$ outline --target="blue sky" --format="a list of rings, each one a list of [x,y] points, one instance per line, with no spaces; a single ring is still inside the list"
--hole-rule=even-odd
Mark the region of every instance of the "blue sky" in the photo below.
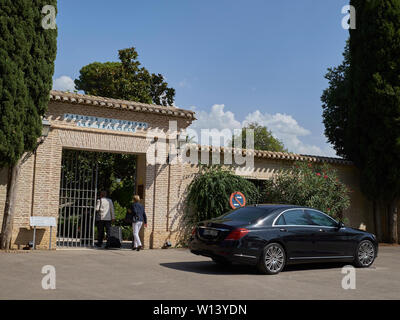
[[[164,74],[170,86],[176,89],[176,102],[177,107],[194,109],[199,119],[192,127],[237,128],[250,121],[257,121],[267,126],[293,152],[334,156],[334,152],[326,142],[323,129],[320,97],[328,82],[323,78],[327,68],[340,63],[348,31],[342,28],[342,8],[349,1],[341,0],[281,0],[277,1],[261,0],[205,0],[201,1],[185,0],[117,0],[113,1],[93,0],[59,0],[57,22],[59,34],[54,89],[71,89],[71,79],[77,78],[81,67],[91,62],[117,61],[117,49],[135,46],[139,53],[139,59],[149,71]]]

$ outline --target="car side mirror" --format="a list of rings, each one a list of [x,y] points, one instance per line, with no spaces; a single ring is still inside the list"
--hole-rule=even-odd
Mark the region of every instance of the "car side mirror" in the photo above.
[[[345,226],[343,222],[341,221],[339,221],[337,227],[339,229],[343,228]]]

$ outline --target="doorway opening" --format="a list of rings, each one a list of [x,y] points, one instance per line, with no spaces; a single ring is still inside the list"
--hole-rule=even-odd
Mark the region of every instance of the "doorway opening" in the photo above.
[[[113,201],[115,213],[115,225],[121,227],[123,240],[131,240],[132,236],[131,226],[126,226],[123,221],[127,210],[130,205],[132,197],[136,190],[137,156],[132,154],[111,153],[64,149],[62,155],[62,159],[59,204],[59,215],[57,233],[57,248],[70,248],[93,247],[97,236],[97,228],[95,223],[96,203],[100,192],[104,190]]]

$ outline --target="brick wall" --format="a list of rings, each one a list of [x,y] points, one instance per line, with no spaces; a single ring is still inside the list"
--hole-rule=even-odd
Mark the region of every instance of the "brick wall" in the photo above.
[[[153,228],[153,216],[149,215],[149,230],[153,230],[152,238],[155,246],[162,242],[156,234],[166,230],[168,187],[168,166],[163,166],[157,173],[158,184],[160,189],[153,192],[152,187],[155,170],[145,163],[145,154],[151,142],[146,136],[146,131],[138,130],[134,134],[130,133],[78,127],[75,123],[63,119],[64,113],[70,113],[141,122],[148,122],[150,131],[159,130],[168,130],[170,120],[177,121],[178,128],[185,127],[190,124],[190,120],[181,117],[107,108],[99,106],[86,106],[57,102],[50,102],[47,115],[51,123],[51,131],[44,143],[40,145],[36,153],[28,156],[22,167],[17,186],[17,201],[12,240],[14,248],[23,248],[32,238],[32,230],[29,226],[29,216],[53,216],[58,218],[59,195],[62,149],[65,148],[138,154],[141,162],[142,173],[138,175],[138,180],[143,179],[145,197],[144,201],[147,211],[161,217],[160,221],[155,218]],[[6,172],[4,168],[0,173],[0,222],[3,215],[6,191]],[[49,228],[38,229],[37,242],[39,249],[47,248],[49,243]],[[56,230],[53,230],[52,243],[54,249],[56,243]],[[147,241],[147,247],[151,243]],[[157,202],[156,207],[152,205]],[[156,202],[153,200],[156,195]]]
[[[13,246],[20,249],[32,239],[32,230],[29,226],[29,217],[33,215],[38,216],[53,216],[58,218],[59,195],[62,149],[64,148],[138,154],[137,185],[144,185],[144,196],[143,202],[148,218],[148,228],[142,231],[141,235],[147,248],[159,248],[167,241],[171,241],[174,246],[181,236],[187,189],[199,169],[198,165],[186,164],[146,164],[146,152],[152,141],[146,138],[146,131],[140,130],[134,133],[120,132],[79,127],[72,122],[62,120],[65,113],[71,113],[149,123],[149,131],[168,130],[169,120],[177,120],[179,129],[190,125],[190,120],[174,116],[114,109],[97,106],[86,106],[57,102],[50,102],[48,112],[48,116],[52,128],[44,143],[40,145],[35,155],[30,155],[23,165],[17,188],[17,203],[13,234]],[[351,207],[346,213],[351,226],[358,227],[362,224],[366,225],[367,230],[373,231],[371,205],[362,195],[358,186],[358,179],[354,166],[334,165],[339,171],[340,178],[353,190],[351,197]],[[281,169],[290,167],[292,161],[255,158],[255,170],[245,172],[237,170],[237,174],[254,179],[270,179]],[[6,183],[6,170],[1,170],[0,175],[0,223],[3,215]],[[47,249],[49,242],[49,228],[38,230],[38,248]],[[56,230],[53,230],[52,243],[54,249],[56,242]]]

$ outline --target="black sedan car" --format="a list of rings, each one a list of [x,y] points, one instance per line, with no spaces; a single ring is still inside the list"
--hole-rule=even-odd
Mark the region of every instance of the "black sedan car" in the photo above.
[[[219,264],[228,264],[234,262],[256,265],[264,274],[277,274],[288,264],[311,262],[349,262],[358,267],[370,267],[377,256],[378,245],[375,235],[364,231],[347,227],[341,222],[337,222],[325,213],[311,208],[289,205],[255,205],[236,209],[217,218],[199,223],[192,233],[189,246],[192,253],[209,257]]]

